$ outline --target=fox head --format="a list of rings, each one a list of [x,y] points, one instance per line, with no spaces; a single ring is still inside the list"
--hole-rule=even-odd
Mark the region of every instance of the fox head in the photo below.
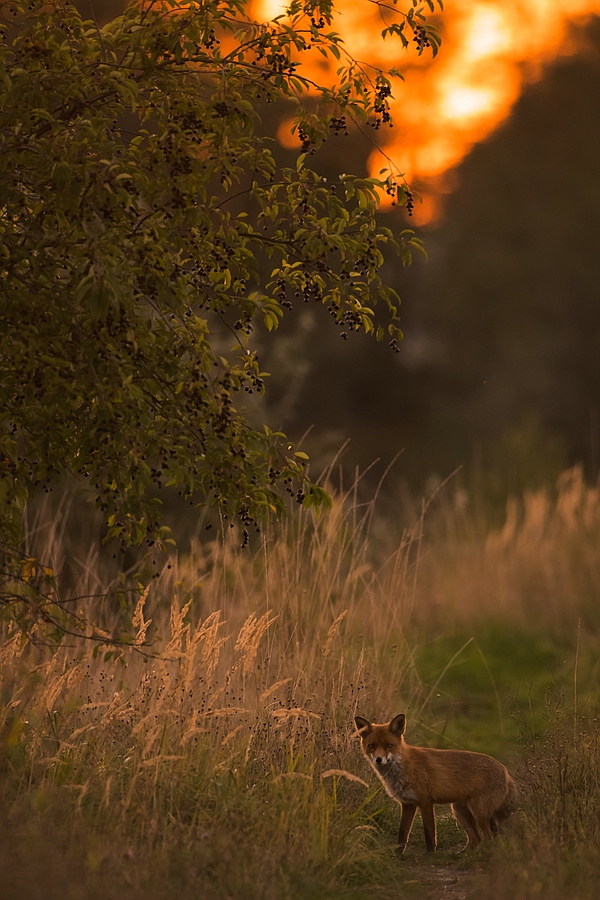
[[[355,724],[361,740],[363,752],[373,767],[377,769],[390,763],[394,757],[399,756],[401,751],[406,722],[405,714],[398,714],[387,724],[380,725],[372,723],[360,716],[355,717]]]

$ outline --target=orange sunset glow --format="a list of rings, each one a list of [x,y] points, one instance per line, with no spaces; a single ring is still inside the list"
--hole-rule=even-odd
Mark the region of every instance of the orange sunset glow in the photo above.
[[[567,5],[559,0],[447,0],[437,22],[442,35],[442,49],[435,60],[427,50],[420,58],[412,49],[403,51],[398,41],[391,37],[382,42],[380,30],[394,20],[384,21],[377,7],[368,8],[359,0],[340,0],[333,26],[343,37],[348,50],[355,58],[383,68],[395,66],[403,72],[406,82],[396,84],[392,106],[394,128],[378,131],[377,141],[384,153],[376,149],[370,154],[369,165],[371,175],[377,175],[386,164],[386,155],[408,180],[425,188],[424,203],[415,208],[415,221],[423,223],[436,218],[436,196],[444,190],[444,175],[461,161],[475,143],[484,139],[508,116],[525,83],[540,77],[544,65],[560,55],[570,55],[578,49],[567,28],[572,21],[600,12],[600,0],[572,0]],[[256,16],[265,19],[281,14],[285,6],[277,0],[257,0],[253,8]],[[277,135],[285,146],[297,146],[297,138],[290,135],[290,122],[284,122]],[[312,62],[323,79],[325,60],[315,57]]]

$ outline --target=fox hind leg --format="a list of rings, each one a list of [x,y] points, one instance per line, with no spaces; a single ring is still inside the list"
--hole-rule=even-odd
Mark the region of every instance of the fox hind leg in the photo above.
[[[468,841],[465,849],[473,849],[481,843],[481,839],[474,816],[467,805],[455,803],[451,806],[454,817],[464,829],[467,835]]]
[[[494,802],[490,802],[490,798],[479,797],[474,799],[470,802],[469,807],[475,821],[477,829],[482,840],[491,840],[494,835],[492,827],[492,819],[494,810],[496,805]]]

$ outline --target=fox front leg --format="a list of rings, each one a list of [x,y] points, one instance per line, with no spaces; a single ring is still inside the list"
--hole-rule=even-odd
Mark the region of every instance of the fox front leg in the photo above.
[[[402,810],[397,849],[400,854],[404,852],[410,833],[413,822],[417,809],[417,804],[401,803]]]
[[[434,807],[432,803],[425,803],[421,805],[420,810],[424,829],[426,848],[428,852],[433,852],[436,848],[436,825]]]

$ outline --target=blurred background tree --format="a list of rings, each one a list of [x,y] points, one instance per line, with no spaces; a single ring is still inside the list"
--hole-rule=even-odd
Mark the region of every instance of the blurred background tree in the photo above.
[[[430,426],[448,468],[461,459],[500,470],[500,446],[520,464],[521,473],[506,471],[506,486],[516,492],[536,478],[545,479],[562,463],[583,462],[589,477],[596,478],[599,464],[600,340],[600,260],[597,237],[600,220],[600,19],[594,18],[574,32],[579,54],[550,65],[541,80],[526,87],[511,116],[487,141],[476,146],[456,172],[457,189],[447,198],[444,222],[427,236],[431,264],[421,270],[404,309],[408,361],[414,335],[414,368],[403,373],[412,382],[411,394],[425,377],[433,381],[421,395],[421,405],[428,408]]]
[[[506,494],[552,481],[564,466],[581,461],[589,478],[596,478],[600,464],[600,309],[598,298],[600,261],[596,246],[600,215],[600,116],[600,19],[593,16],[571,27],[566,45],[573,51],[544,66],[540,77],[526,83],[509,117],[484,141],[478,143],[450,175],[441,218],[421,230],[430,258],[406,271],[389,260],[383,276],[402,295],[401,320],[405,336],[398,355],[390,355],[385,347],[350,336],[344,343],[329,322],[316,322],[313,309],[300,308],[282,324],[277,341],[265,348],[265,365],[272,373],[267,400],[273,425],[304,441],[318,471],[348,441],[341,460],[348,473],[380,459],[372,474],[376,479],[390,459],[402,454],[393,471],[419,493],[434,476],[443,477],[462,465],[468,481],[484,488],[494,503],[502,504]],[[325,144],[314,160],[315,168],[334,178],[350,159],[354,170],[366,172],[371,146],[353,131]],[[265,125],[275,134],[287,110],[273,107],[265,116]],[[395,228],[406,221],[404,212],[388,209],[380,218]],[[278,147],[278,158],[291,162],[299,151]],[[99,1],[91,4],[98,14],[115,12]],[[90,0],[82,0],[80,7],[90,9]]]
[[[404,451],[394,470],[419,492],[433,475],[445,476],[462,464],[468,481],[484,488],[492,502],[502,504],[506,494],[552,482],[564,466],[581,460],[589,477],[596,478],[599,464],[600,344],[600,257],[596,246],[600,221],[600,19],[594,18],[572,29],[578,53],[548,65],[541,80],[527,84],[510,117],[485,141],[478,144],[449,178],[453,188],[445,198],[442,220],[422,228],[429,260],[403,272],[391,262],[385,275],[402,296],[401,318],[405,336],[399,356],[392,358],[370,343],[353,340],[350,348],[342,347],[332,330],[317,329],[307,311],[297,319],[296,387],[287,378],[280,381],[281,421],[297,437],[314,424],[305,444],[314,456],[321,452],[323,460],[349,438],[344,458],[348,467],[369,465],[377,455],[384,465],[400,451]],[[381,218],[392,219],[404,213],[389,210]]]

